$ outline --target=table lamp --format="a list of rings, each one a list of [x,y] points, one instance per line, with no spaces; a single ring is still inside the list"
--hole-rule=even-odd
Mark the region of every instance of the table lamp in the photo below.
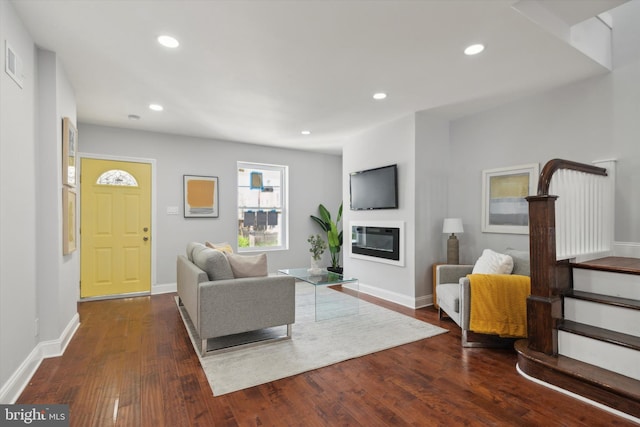
[[[459,264],[459,242],[455,234],[456,233],[463,233],[463,229],[462,220],[459,218],[445,218],[443,226],[443,234],[450,234],[449,238],[447,242],[447,264]]]

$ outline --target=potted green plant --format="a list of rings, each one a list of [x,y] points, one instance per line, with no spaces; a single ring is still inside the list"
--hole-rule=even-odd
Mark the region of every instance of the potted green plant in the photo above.
[[[321,274],[322,270],[319,265],[319,262],[323,254],[327,247],[326,243],[319,234],[315,235],[310,235],[307,240],[310,245],[309,251],[312,255],[311,260],[311,267],[308,271],[312,274]]]
[[[338,229],[342,216],[343,204],[341,203],[339,207],[335,223],[332,219],[331,215],[324,205],[320,204],[318,208],[320,216],[310,215],[311,219],[315,221],[327,234],[328,246],[331,256],[331,267],[327,270],[342,274],[343,269],[340,266],[340,253],[343,243],[343,231]]]

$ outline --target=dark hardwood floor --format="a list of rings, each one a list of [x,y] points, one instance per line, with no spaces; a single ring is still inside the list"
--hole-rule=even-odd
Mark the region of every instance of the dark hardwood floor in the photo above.
[[[462,348],[460,344],[460,329],[450,320],[439,320],[434,308],[412,310],[369,297],[364,298],[389,308],[448,329],[449,333],[219,397],[214,397],[185,330],[172,294],[154,296],[79,303],[81,325],[63,356],[44,360],[17,403],[65,403],[70,405],[71,426],[302,426],[437,426],[467,425],[522,426],[586,426],[637,425],[626,420],[531,382],[518,375],[515,369],[517,357],[514,350]]]

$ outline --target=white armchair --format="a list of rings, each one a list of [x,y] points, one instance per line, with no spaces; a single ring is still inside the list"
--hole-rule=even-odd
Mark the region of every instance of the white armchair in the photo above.
[[[466,288],[464,283],[467,275],[472,273],[473,265],[440,265],[436,267],[436,289],[439,319],[442,319],[445,314],[461,327],[463,336],[463,345],[466,340],[466,332],[469,328],[469,313],[470,303],[468,295],[468,285]],[[465,299],[465,289],[467,294]]]
[[[513,340],[504,339],[491,335],[475,334],[470,329],[470,312],[471,302],[470,281],[466,276],[472,273],[474,265],[445,265],[436,266],[436,290],[439,315],[441,320],[445,314],[461,327],[461,339],[463,347],[488,347],[503,346]],[[508,249],[505,254],[510,255],[513,260],[513,269],[511,274],[530,276],[530,268],[529,253],[525,251],[519,251]]]

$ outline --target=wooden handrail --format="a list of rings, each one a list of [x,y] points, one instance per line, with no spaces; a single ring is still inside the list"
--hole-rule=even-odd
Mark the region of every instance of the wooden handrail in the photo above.
[[[529,204],[529,237],[531,277],[531,294],[527,300],[528,346],[531,350],[557,356],[558,346],[556,326],[563,316],[562,293],[572,288],[572,277],[569,260],[557,261],[556,228],[556,205],[557,195],[549,195],[549,188],[552,177],[556,171],[563,169],[576,171],[598,176],[609,176],[605,168],[562,159],[554,159],[547,162],[543,168],[539,178],[537,195],[526,197]]]
[[[537,194],[539,196],[547,196],[549,191],[550,182],[553,175],[557,170],[563,169],[567,169],[603,176],[607,176],[607,172],[605,168],[603,168],[577,162],[561,159],[552,159],[545,164],[539,178]]]

